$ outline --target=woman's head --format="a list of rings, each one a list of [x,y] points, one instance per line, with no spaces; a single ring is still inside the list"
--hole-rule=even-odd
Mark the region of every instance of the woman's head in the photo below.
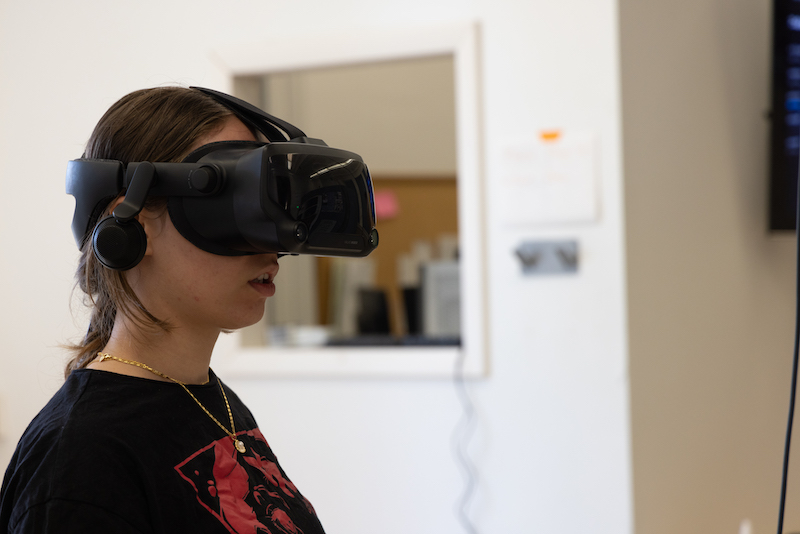
[[[181,87],[158,87],[135,91],[125,96],[110,107],[97,124],[87,144],[84,157],[92,159],[115,159],[127,163],[132,161],[179,162],[195,147],[198,140],[221,127],[224,120],[233,114],[229,109],[199,91]]]
[[[160,87],[136,91],[127,95],[110,107],[97,124],[87,144],[84,158],[117,160],[127,163],[137,161],[166,162],[178,162],[224,126],[233,115],[230,110],[199,91],[181,87]],[[149,313],[131,288],[124,273],[107,269],[96,259],[89,239],[83,246],[76,276],[78,284],[91,302],[92,310],[89,329],[82,342],[73,346],[74,357],[67,366],[66,373],[86,366],[105,345],[110,337],[117,314],[122,313],[139,328],[169,330],[169,324]],[[152,212],[166,209],[166,198],[148,199],[147,209]]]

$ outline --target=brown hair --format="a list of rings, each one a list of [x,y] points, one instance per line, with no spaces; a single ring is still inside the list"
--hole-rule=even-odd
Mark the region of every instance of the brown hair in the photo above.
[[[201,138],[219,129],[232,112],[211,98],[196,90],[180,87],[159,87],[136,91],[127,95],[111,106],[97,124],[87,144],[84,158],[121,160],[125,164],[136,161],[180,162]],[[154,316],[145,308],[128,283],[123,272],[106,269],[94,255],[91,239],[87,239],[82,248],[76,275],[76,285],[85,293],[87,302],[91,309],[90,323],[84,339],[79,343],[67,346],[73,354],[65,369],[65,376],[89,364],[109,341],[117,313],[122,313],[141,328],[169,331],[171,324]],[[153,210],[166,208],[166,198],[149,198],[146,208]]]

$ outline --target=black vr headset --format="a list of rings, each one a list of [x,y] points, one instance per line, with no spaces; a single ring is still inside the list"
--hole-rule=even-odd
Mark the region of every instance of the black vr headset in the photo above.
[[[148,196],[168,197],[168,211],[173,224],[185,238],[199,248],[214,254],[232,256],[265,253],[335,256],[367,256],[378,244],[372,184],[369,172],[361,157],[355,153],[329,147],[322,140],[309,138],[299,129],[237,98],[214,90],[195,88],[230,109],[244,123],[264,135],[270,142],[222,141],[199,147],[180,163],[134,162],[125,165],[122,161],[82,159],[69,161],[65,189],[77,200],[71,229],[79,248],[89,239],[100,262],[110,269],[128,270],[140,262],[146,249],[146,236],[136,217],[142,209]],[[97,222],[108,203],[125,190],[125,197],[109,217]]]

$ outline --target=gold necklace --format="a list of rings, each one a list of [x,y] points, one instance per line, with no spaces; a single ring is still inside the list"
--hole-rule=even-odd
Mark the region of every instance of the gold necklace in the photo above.
[[[228,412],[231,428],[231,432],[217,420],[210,412],[192,393],[184,383],[175,379],[140,362],[136,361],[119,358],[107,353],[98,352],[99,359],[98,362],[102,362],[106,360],[114,360],[126,364],[139,367],[159,376],[169,380],[181,386],[210,418],[225,432],[230,436],[233,441],[235,448],[241,453],[246,453],[246,448],[243,442],[236,437],[236,432],[231,409],[221,381],[218,382]],[[202,384],[208,384],[208,380]]]

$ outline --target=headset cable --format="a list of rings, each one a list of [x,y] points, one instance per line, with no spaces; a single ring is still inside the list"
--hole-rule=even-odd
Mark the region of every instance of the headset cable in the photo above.
[[[798,183],[798,193],[796,219],[796,255],[796,299],[794,348],[789,411],[786,434],[783,463],[778,528],[778,534],[783,534],[786,495],[788,479],[788,473],[791,439],[796,399],[798,364],[798,355],[800,351],[800,183]]]
[[[462,347],[455,362],[454,377],[455,389],[463,410],[462,416],[452,435],[452,448],[458,464],[463,472],[466,480],[465,486],[456,509],[457,517],[463,528],[469,534],[478,534],[468,515],[468,507],[474,492],[477,482],[476,470],[469,457],[467,449],[471,437],[476,427],[475,409],[467,390],[464,374],[465,352]]]

